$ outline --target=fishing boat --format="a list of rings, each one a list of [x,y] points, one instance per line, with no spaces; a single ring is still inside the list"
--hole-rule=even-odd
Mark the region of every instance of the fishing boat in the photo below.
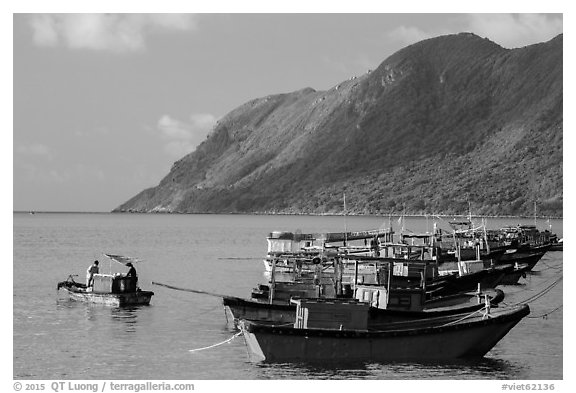
[[[265,272],[271,272],[273,263],[276,273],[287,272],[313,270],[318,261],[324,260],[328,257],[338,254],[369,255],[378,251],[378,242],[389,243],[393,241],[394,231],[390,229],[382,229],[348,232],[303,233],[297,232],[273,231],[267,237],[268,248],[266,257],[264,260]]]
[[[524,264],[528,265],[528,271],[531,271],[534,267],[552,246],[553,245],[548,244],[544,245],[536,245],[538,246],[526,245],[513,249],[508,250],[499,260],[499,263],[506,264],[511,263],[520,264]]]
[[[523,245],[538,246],[551,244],[558,237],[547,230],[541,231],[534,225],[518,225],[516,226],[507,226],[500,229],[501,234],[502,232],[503,241],[506,245],[510,245],[514,248],[522,247]]]
[[[441,263],[459,260],[490,259],[496,262],[505,251],[507,247],[501,243],[499,238],[500,232],[487,229],[485,223],[475,228],[470,216],[468,220],[458,221],[456,220],[448,222],[452,230],[446,231],[439,228],[435,228],[434,233],[435,238],[434,243],[438,248],[438,261]]]
[[[312,277],[300,276],[296,281],[276,282],[272,273],[272,280],[267,284],[260,284],[252,293],[252,299],[245,299],[223,296],[223,302],[226,309],[236,321],[241,318],[282,322],[293,322],[295,307],[290,300],[294,298],[354,299],[370,304],[376,310],[373,316],[375,321],[386,321],[430,317],[434,311],[442,315],[453,313],[465,308],[475,309],[483,298],[480,283],[475,283],[473,288],[467,291],[477,290],[472,294],[465,294],[460,291],[452,291],[444,290],[446,285],[462,287],[458,277],[443,278],[438,276],[438,271],[434,261],[407,260],[364,256],[348,256],[338,258],[334,267],[334,273],[327,274],[320,272]],[[355,267],[350,276],[345,276],[342,266],[351,264]],[[503,299],[503,293],[499,292],[492,296],[495,304]],[[473,280],[466,283],[472,284]]]
[[[531,270],[530,264],[521,264],[515,263],[513,270],[507,272],[502,278],[499,283],[499,285],[516,285],[521,277],[526,278],[527,273]]]
[[[494,288],[504,276],[514,270],[514,264],[496,266],[492,260],[461,261],[439,264],[436,258],[435,247],[427,242],[423,244],[385,243],[378,245],[379,256],[341,253],[324,254],[323,258],[317,257],[313,270],[304,270],[297,268],[290,272],[282,273],[282,280],[278,277],[276,261],[272,262],[268,283],[258,285],[252,292],[252,299],[271,302],[287,302],[293,297],[323,297],[327,298],[350,297],[357,284],[381,284],[394,276],[394,286],[407,287],[407,286],[418,287],[424,279],[427,299],[443,295],[473,291],[481,284],[482,289]]]
[[[297,306],[295,321],[293,325],[260,322],[248,320],[241,320],[239,325],[253,361],[278,362],[342,362],[373,361],[446,360],[461,358],[480,358],[493,348],[515,325],[530,312],[528,305],[492,309],[489,305],[484,309],[475,311],[430,318],[384,324],[376,328],[368,326],[370,305],[354,300],[292,299]]]
[[[551,244],[549,251],[563,251],[563,238],[559,239],[557,239],[553,242]]]
[[[115,274],[94,274],[93,279],[93,285],[89,287],[85,284],[74,281],[74,275],[70,275],[66,280],[58,283],[57,290],[62,290],[72,300],[118,307],[137,305],[149,305],[154,292],[141,290],[137,284],[137,277],[128,277],[125,275],[119,273]],[[104,254],[109,260],[128,266],[140,262],[140,260],[134,258],[110,254]]]
[[[461,293],[446,296],[442,296],[429,300],[421,300],[421,307],[415,307],[414,291],[406,291],[402,294],[397,291],[393,292],[388,299],[388,303],[385,307],[372,301],[370,312],[370,323],[375,325],[383,323],[429,318],[457,313],[472,312],[484,307],[486,294],[492,306],[496,307],[505,297],[504,292],[498,289],[485,291]],[[230,315],[236,325],[242,319],[258,321],[273,322],[277,324],[291,323],[295,322],[296,304],[289,302],[275,302],[271,304],[267,302],[230,296],[222,296],[223,304],[228,315]],[[379,295],[386,292],[382,287],[359,287],[358,296],[362,300],[365,291],[378,291]]]

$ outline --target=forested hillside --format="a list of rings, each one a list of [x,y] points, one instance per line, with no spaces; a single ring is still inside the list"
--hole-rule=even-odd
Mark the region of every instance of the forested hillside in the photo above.
[[[563,77],[562,73],[563,39],[561,35],[548,42],[510,50],[468,32],[425,40],[396,52],[372,71],[339,83],[326,92],[310,88],[255,99],[240,106],[222,118],[207,139],[193,152],[176,162],[158,186],[143,191],[114,210],[146,212],[342,213],[344,192],[349,214],[384,214],[413,213],[459,214],[467,212],[469,201],[474,214],[497,215],[532,215],[536,201],[539,215],[562,216],[563,184]]]

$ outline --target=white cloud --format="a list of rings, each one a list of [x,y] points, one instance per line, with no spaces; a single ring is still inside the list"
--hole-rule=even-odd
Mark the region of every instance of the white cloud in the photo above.
[[[194,29],[196,25],[195,15],[191,14],[40,14],[31,16],[30,23],[33,33],[34,42],[41,46],[54,46],[62,44],[72,49],[106,50],[118,52],[135,51],[143,50],[146,45],[146,36],[152,32],[178,30],[182,31]]]
[[[186,121],[182,121],[173,118],[167,115],[162,116],[158,122],[157,127],[166,143],[164,147],[166,152],[174,157],[179,158],[193,151],[205,138],[212,129],[216,122],[216,118],[210,114],[194,114]]]
[[[438,32],[434,33],[425,31],[413,26],[406,26],[402,25],[387,33],[387,38],[392,41],[397,43],[402,47],[413,44],[420,41],[436,36],[443,34]]]
[[[506,48],[515,48],[533,44],[550,40],[563,31],[563,22],[562,15],[542,14],[470,14],[468,17],[468,23],[470,27],[470,31],[478,35],[488,38]]]
[[[47,15],[34,15],[30,20],[30,24],[32,28],[33,34],[33,38],[35,43],[42,46],[48,46],[55,45],[58,41],[58,35],[54,17]]]
[[[426,30],[413,26],[402,25],[388,32],[385,37],[388,41],[397,45],[398,49],[432,37],[463,32],[470,32],[489,39],[506,48],[515,48],[542,42],[549,40],[563,32],[563,22],[562,15],[554,14],[512,14],[494,13],[492,14],[467,14],[459,28],[455,26]]]

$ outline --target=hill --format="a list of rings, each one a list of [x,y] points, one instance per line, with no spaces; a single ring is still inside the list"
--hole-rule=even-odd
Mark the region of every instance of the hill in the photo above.
[[[464,33],[425,40],[396,52],[374,70],[340,83],[327,91],[317,91],[311,88],[254,99],[233,110],[221,119],[207,139],[192,152],[175,163],[168,174],[157,186],[143,191],[113,211],[186,212],[342,213],[342,193],[346,193],[348,212],[359,214],[421,213],[458,214],[467,212],[469,201],[475,214],[506,215],[531,215],[537,200],[539,214],[562,216],[562,133],[563,127],[562,34],[548,42],[510,50],[472,34]]]

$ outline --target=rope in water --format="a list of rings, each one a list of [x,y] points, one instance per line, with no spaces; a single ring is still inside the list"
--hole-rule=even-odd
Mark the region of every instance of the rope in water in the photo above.
[[[182,291],[196,293],[203,294],[207,295],[221,298],[225,296],[223,295],[206,291],[197,290],[184,288],[177,287],[153,281],[152,284],[153,285],[161,286],[172,289]]]
[[[551,311],[545,313],[538,316],[529,316],[526,318],[542,318],[546,319],[548,316],[549,315],[562,308],[563,306],[564,305],[560,305],[560,306],[556,308]]]
[[[563,276],[561,276],[553,282],[547,287],[545,288],[541,291],[519,303],[530,303],[538,299],[547,293],[557,285],[563,278]]]
[[[548,290],[544,287],[548,286],[551,282],[561,280],[561,275],[559,279],[554,277],[551,279],[541,283],[532,288],[521,284],[517,285],[521,288],[515,293],[526,292],[532,292],[537,291],[541,288],[544,288],[543,292]],[[535,272],[528,272],[526,279],[530,282],[532,277]],[[527,301],[522,301],[514,303],[508,303],[503,301],[502,304],[507,305],[524,303]],[[537,292],[536,296],[542,292]],[[557,285],[554,283],[552,283],[552,286]]]
[[[558,270],[562,270],[563,268],[563,266],[562,265],[558,266],[552,266],[547,264],[543,261],[540,261],[540,265],[543,265],[547,267],[547,269],[540,270],[542,271],[551,269]]]
[[[240,331],[228,339],[219,343],[215,344],[205,347],[194,349],[189,350],[189,352],[196,352],[212,348],[222,345],[231,341],[235,338],[242,334],[242,332]]]
[[[504,302],[501,303],[506,306],[511,306],[521,304],[531,303],[537,300],[553,289],[563,278],[563,275],[558,278],[546,287],[541,291],[529,297],[523,301],[518,302],[511,304]],[[529,316],[526,318],[545,318],[549,315],[562,308],[563,306],[561,303],[561,305],[552,310],[540,315],[536,316]]]

